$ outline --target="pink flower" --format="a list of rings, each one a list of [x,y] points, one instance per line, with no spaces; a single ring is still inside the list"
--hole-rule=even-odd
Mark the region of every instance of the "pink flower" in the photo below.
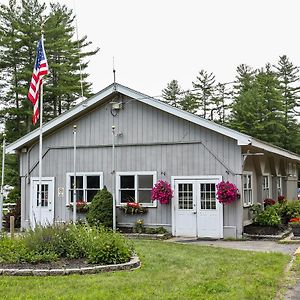
[[[171,188],[170,184],[165,181],[161,180],[159,180],[152,189],[151,193],[151,197],[152,201],[158,200],[162,204],[168,204],[170,200],[171,200],[173,196],[173,192]]]
[[[228,204],[234,202],[238,197],[238,190],[236,186],[228,181],[226,182],[222,181],[216,186],[217,190],[218,201],[221,203]]]

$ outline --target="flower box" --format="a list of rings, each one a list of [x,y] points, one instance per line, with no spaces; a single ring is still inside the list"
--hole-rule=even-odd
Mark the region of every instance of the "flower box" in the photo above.
[[[126,205],[123,205],[119,208],[126,214],[132,214],[130,215],[139,214],[144,214],[148,212],[148,209],[144,207],[143,208],[141,204],[134,202],[127,202]]]
[[[296,237],[300,237],[300,218],[291,218],[289,222],[290,227],[291,226],[293,234]]]

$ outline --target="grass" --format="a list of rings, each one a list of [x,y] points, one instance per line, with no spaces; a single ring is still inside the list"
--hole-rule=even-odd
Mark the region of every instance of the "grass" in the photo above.
[[[282,281],[284,269],[290,258],[288,255],[276,253],[262,253],[216,248],[187,244],[177,244],[158,241],[135,241],[134,244],[138,254],[142,261],[141,269],[128,272],[120,272],[91,275],[75,275],[63,277],[0,277],[0,287],[1,299],[125,299],[227,299],[273,299],[276,292]]]

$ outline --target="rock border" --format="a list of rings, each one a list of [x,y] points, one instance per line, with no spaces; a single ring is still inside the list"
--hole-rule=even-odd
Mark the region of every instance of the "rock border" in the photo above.
[[[154,240],[164,240],[169,239],[173,236],[169,233],[161,234],[155,234],[137,233],[124,233],[123,235],[130,239],[137,239]]]
[[[72,268],[50,269],[20,269],[8,268],[0,269],[0,276],[58,276],[76,274],[84,275],[87,274],[95,274],[97,273],[108,272],[126,270],[130,270],[140,268],[141,264],[140,260],[137,256],[133,256],[129,262],[120,264],[110,265],[101,265],[86,267]]]
[[[250,239],[259,240],[257,239],[266,240],[279,240],[283,239],[288,236],[291,232],[291,229],[287,229],[287,230],[282,233],[283,234],[277,235],[263,235],[253,234],[243,233],[243,237],[248,238],[246,239]]]

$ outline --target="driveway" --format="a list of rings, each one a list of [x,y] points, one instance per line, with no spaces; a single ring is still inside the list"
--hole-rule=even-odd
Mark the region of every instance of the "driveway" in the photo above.
[[[169,240],[170,241],[181,243],[191,243],[199,245],[226,248],[234,249],[251,251],[266,252],[280,252],[286,254],[293,255],[296,250],[300,245],[300,244],[279,244],[274,241],[259,240],[243,241],[234,241],[212,240],[200,240],[188,238],[175,237]]]

